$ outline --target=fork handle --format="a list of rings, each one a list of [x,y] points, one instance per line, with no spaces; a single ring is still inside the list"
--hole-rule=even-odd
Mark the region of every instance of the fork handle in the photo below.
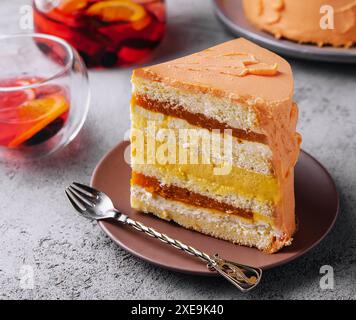
[[[172,238],[165,234],[161,233],[150,227],[146,226],[140,222],[136,221],[121,213],[117,212],[116,219],[121,222],[130,226],[137,230],[157,239],[179,250],[181,250],[202,260],[207,263],[207,267],[212,271],[216,270],[220,274],[242,291],[247,291],[252,289],[260,282],[262,275],[262,271],[261,269],[236,263],[231,261],[224,260],[217,255],[211,256],[191,246],[185,244],[178,240]]]

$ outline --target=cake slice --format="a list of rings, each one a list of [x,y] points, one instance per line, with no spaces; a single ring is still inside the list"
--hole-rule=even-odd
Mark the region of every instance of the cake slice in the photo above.
[[[185,57],[157,65],[134,70],[132,78],[133,90],[131,105],[131,133],[132,155],[131,204],[134,209],[173,221],[184,227],[241,245],[255,247],[266,252],[272,253],[289,244],[296,229],[294,207],[294,167],[299,153],[300,137],[296,132],[298,109],[293,100],[293,77],[289,64],[279,56],[244,39],[239,38]]]

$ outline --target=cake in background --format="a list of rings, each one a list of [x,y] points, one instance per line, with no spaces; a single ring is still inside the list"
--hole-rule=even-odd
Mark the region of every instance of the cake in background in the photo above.
[[[327,1],[321,0],[243,0],[243,6],[246,17],[251,23],[260,29],[272,33],[275,37],[279,38],[283,37],[301,43],[312,43],[321,46],[326,45],[350,47],[356,43],[356,0],[331,0]],[[328,23],[328,28],[325,28],[325,22]]]
[[[298,109],[293,100],[293,79],[290,65],[279,56],[244,39],[240,38],[173,61],[135,70],[132,77],[133,93],[131,104],[131,132],[132,154],[131,204],[133,208],[146,213],[152,213],[160,218],[173,221],[187,228],[241,245],[255,247],[268,253],[272,253],[289,244],[296,229],[294,206],[294,168],[299,153],[300,137],[296,132]],[[204,155],[208,148],[199,148],[198,153],[200,161],[193,163],[194,153],[189,153],[189,162],[177,160],[179,151],[195,147],[198,141],[180,139],[181,132],[188,129],[198,130],[212,144],[217,137],[226,143],[226,136],[231,137],[230,170],[218,173],[215,169],[223,167],[220,145],[218,152],[211,152],[208,162]],[[166,141],[158,136],[167,134],[166,129],[174,130],[174,138],[167,139],[169,151],[177,151],[173,160],[160,161],[159,150]],[[156,159],[152,158],[152,149],[147,145],[157,136],[155,141]],[[143,150],[139,150],[138,137],[145,137]],[[179,144],[170,149],[176,140]]]

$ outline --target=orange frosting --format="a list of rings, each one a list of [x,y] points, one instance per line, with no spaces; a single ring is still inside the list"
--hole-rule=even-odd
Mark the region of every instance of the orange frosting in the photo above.
[[[293,103],[293,78],[290,66],[286,61],[277,55],[242,38],[240,38],[222,44],[192,55],[157,65],[135,70],[133,77],[140,77],[154,81],[160,82],[187,92],[198,93],[204,93],[227,98],[237,103],[247,104],[254,109],[258,120],[259,132],[266,136],[266,141],[273,153],[272,165],[280,186],[281,200],[277,205],[275,211],[275,226],[281,230],[287,242],[295,231],[294,200],[294,166],[298,157],[301,140],[300,135],[296,133],[296,126],[298,115],[297,105]],[[246,72],[243,76],[240,71],[247,67],[256,67],[260,70],[274,68],[275,64],[278,71],[273,73],[267,72],[256,73]]]
[[[164,82],[174,87],[185,90],[212,94],[217,96],[230,98],[236,101],[242,100],[253,99],[257,97],[270,101],[276,101],[289,100],[293,92],[293,80],[290,65],[283,59],[277,55],[256,45],[249,41],[242,38],[239,38],[185,57],[160,64],[135,70],[134,75],[152,80]]]
[[[356,43],[356,0],[250,0],[243,0],[243,5],[246,17],[255,25],[259,28],[274,34],[277,38],[284,37],[302,43],[314,43],[320,46],[327,44],[335,46],[342,46],[349,47]],[[323,17],[328,17],[327,12],[320,9],[326,5],[333,8],[333,27],[329,22],[330,20],[323,20]],[[325,28],[323,22],[327,21],[330,28]]]

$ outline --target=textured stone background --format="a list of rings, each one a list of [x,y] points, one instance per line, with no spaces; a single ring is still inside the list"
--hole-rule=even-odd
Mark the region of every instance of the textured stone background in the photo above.
[[[64,197],[64,187],[73,180],[88,182],[92,172],[99,159],[122,138],[125,131],[129,126],[130,69],[90,72],[90,78],[93,95],[88,119],[79,137],[63,151],[44,161],[25,165],[0,164],[0,298],[53,299],[120,299],[125,298],[200,299],[345,299],[356,298],[356,125],[356,66],[290,60],[295,74],[295,99],[301,107],[299,129],[304,138],[303,148],[322,162],[330,171],[335,180],[341,196],[341,213],[333,230],[319,246],[301,258],[284,266],[266,272],[262,284],[251,293],[241,294],[225,281],[217,278],[194,277],[168,271],[151,265],[133,257],[112,243],[95,223],[89,223],[75,214]],[[156,62],[187,54],[230,39],[213,15],[210,1],[168,0],[169,21],[168,36],[158,52]],[[19,7],[29,2],[25,0],[0,0],[0,33],[19,32]],[[324,291],[319,288],[319,268],[325,264],[333,265],[335,272],[335,290]],[[24,264],[33,266],[35,274],[35,286],[33,290],[22,290],[19,285],[19,270]]]

